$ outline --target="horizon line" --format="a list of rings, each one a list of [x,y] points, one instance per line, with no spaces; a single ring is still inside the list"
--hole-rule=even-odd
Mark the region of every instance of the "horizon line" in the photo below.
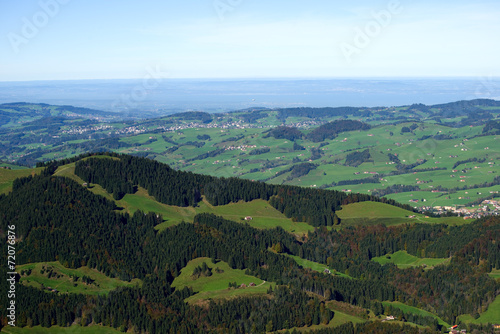
[[[485,77],[485,76],[385,76],[340,76],[336,77],[164,77],[163,80],[212,80],[216,81],[235,80],[290,80],[294,81],[303,80],[402,80],[407,79],[418,80],[416,79],[425,80],[445,80],[462,79],[477,80]],[[45,79],[23,80],[0,80],[0,83],[25,83],[48,82],[86,81],[111,81],[142,80],[145,78],[93,78],[91,79]],[[493,79],[500,79],[500,76],[486,76]]]

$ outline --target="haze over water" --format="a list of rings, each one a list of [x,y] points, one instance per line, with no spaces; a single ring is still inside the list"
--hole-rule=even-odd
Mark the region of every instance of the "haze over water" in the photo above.
[[[355,79],[173,79],[164,78],[156,80],[156,84],[144,85],[144,79],[116,80],[37,81],[21,82],[0,82],[0,103],[15,102],[35,102],[78,106],[113,111],[140,112],[141,110],[164,113],[188,110],[198,110],[211,112],[235,110],[256,107],[276,108],[281,107],[333,107],[346,106],[365,107],[407,105],[415,103],[435,104],[480,98],[500,99],[500,78],[494,78],[449,78],[439,79],[435,78]]]

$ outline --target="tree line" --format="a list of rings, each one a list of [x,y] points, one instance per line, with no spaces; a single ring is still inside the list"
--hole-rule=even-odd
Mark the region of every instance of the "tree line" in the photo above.
[[[307,189],[296,186],[273,185],[236,178],[220,178],[175,170],[164,164],[144,158],[108,153],[112,159],[90,158],[80,160],[76,163],[75,174],[87,182],[100,184],[117,199],[121,199],[125,194],[135,192],[135,186],[140,186],[144,188],[161,203],[185,207],[190,206],[196,206],[202,199],[203,194],[213,206],[223,205],[240,201],[251,201],[257,199],[269,201],[271,205],[287,216],[297,221],[303,221],[315,226],[330,226],[334,223],[335,211],[340,209],[342,205],[364,201],[379,201],[404,208],[413,211],[411,206],[399,204],[394,201],[363,194],[347,194],[338,191],[317,189]],[[304,167],[309,170],[312,165],[301,165],[294,175],[302,175]]]

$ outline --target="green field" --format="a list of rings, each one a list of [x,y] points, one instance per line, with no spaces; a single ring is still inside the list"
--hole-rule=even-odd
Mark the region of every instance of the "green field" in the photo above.
[[[265,229],[281,227],[287,231],[298,235],[302,235],[314,229],[310,224],[299,222],[295,222],[285,216],[263,200],[256,200],[249,202],[245,202],[231,203],[227,205],[217,206],[213,206],[205,200],[199,203],[197,207],[180,207],[163,204],[156,201],[154,197],[150,196],[144,188],[138,187],[138,191],[133,194],[127,194],[120,200],[114,200],[112,196],[98,184],[91,184],[88,189],[98,195],[100,195],[116,202],[117,206],[123,208],[127,213],[132,214],[139,209],[145,212],[154,212],[163,216],[165,222],[155,227],[156,229],[161,230],[183,222],[192,222],[196,214],[203,213],[212,213],[236,222],[244,222],[256,228]],[[82,185],[84,181],[74,174],[75,164],[73,163],[58,168],[54,175],[71,178]],[[252,217],[252,220],[246,221],[243,219],[248,216]]]
[[[58,168],[54,173],[55,176],[66,177],[67,177],[75,181],[80,184],[84,184],[84,181],[74,173],[76,163],[71,163],[66,165],[58,167]]]
[[[315,271],[320,272],[324,272],[326,268],[328,270],[328,266],[315,262],[309,260],[303,259],[297,256],[286,254],[288,256],[294,259],[295,262],[304,268],[309,268]],[[351,278],[353,278],[343,273],[335,271],[336,270],[331,270],[331,274],[333,275]]]
[[[68,269],[58,262],[43,262],[21,265],[16,266],[17,273],[21,273],[22,270],[32,270],[29,276],[25,275],[20,278],[22,284],[38,288],[54,289],[62,293],[80,293],[92,295],[105,294],[119,287],[128,286],[138,286],[142,284],[139,279],[135,279],[130,282],[123,281],[116,278],[111,278],[101,273],[94,269],[91,269],[85,266],[77,269]],[[83,276],[90,277],[94,282],[91,284],[87,284],[81,281]],[[49,279],[47,269],[50,269],[55,275]],[[80,278],[75,282],[71,276]]]
[[[405,210],[391,205],[378,202],[374,202],[366,201],[342,206],[342,209],[335,213],[341,218],[341,225],[373,225],[378,224],[391,225],[395,225],[407,223],[435,223],[458,224],[463,224],[465,223],[463,219],[459,217],[431,218],[425,218],[424,215]],[[414,216],[414,218],[410,218],[410,216]]]
[[[338,311],[334,311],[334,316],[332,320],[327,324],[314,325],[307,327],[295,327],[290,329],[291,331],[296,330],[300,332],[308,332],[312,330],[317,330],[329,328],[331,329],[349,322],[351,322],[354,324],[362,323],[368,321],[361,318],[357,317]],[[285,332],[284,331],[277,331],[279,332]]]
[[[339,326],[348,322],[355,324],[361,323],[375,319],[375,317],[373,313],[368,314],[366,309],[346,303],[334,301],[326,302],[327,307],[334,312],[334,316],[332,320],[327,324],[313,325],[309,327],[292,328],[302,332],[306,332],[312,330],[322,329],[329,328],[333,328]]]
[[[10,169],[11,170],[23,170],[28,169],[27,167],[23,166],[16,165],[5,163],[0,162],[0,167],[6,167]]]
[[[355,316],[340,312],[341,311],[334,311],[334,317],[327,326],[331,327],[335,327],[339,326],[348,322],[352,322],[354,324],[366,322],[366,320]]]
[[[460,320],[467,323],[484,324],[488,323],[495,324],[500,323],[500,295],[498,295],[494,301],[490,304],[485,312],[481,313],[479,318],[475,319],[470,315],[464,315],[459,317]]]
[[[491,273],[489,273],[490,277],[495,278],[493,279],[499,280],[500,278],[500,269],[493,269]]]
[[[246,275],[244,270],[232,269],[226,262],[220,261],[215,264],[208,258],[198,258],[191,261],[181,270],[181,274],[172,282],[172,287],[181,288],[188,286],[198,293],[186,299],[187,302],[194,303],[204,300],[225,298],[229,298],[239,296],[245,296],[257,294],[265,294],[270,286],[274,286],[274,283],[267,282],[252,276]],[[204,261],[208,267],[212,268],[212,276],[208,277],[200,277],[195,280],[192,276],[193,270],[198,266],[200,266]],[[246,288],[229,289],[228,287],[231,282],[236,282],[239,287],[242,284],[247,284]],[[221,273],[216,273],[216,267],[224,271]],[[247,286],[251,283],[255,283],[255,287]]]
[[[7,326],[2,329],[1,333],[18,334],[71,334],[110,334],[121,333],[121,332],[112,328],[108,327],[95,325],[86,327],[82,327],[78,325],[74,325],[70,327],[53,326],[49,328],[45,328],[40,326],[32,327],[23,327],[23,328]]]
[[[34,175],[41,172],[41,168],[31,169],[13,169],[11,170],[0,168],[0,194],[7,194],[12,190],[12,186],[13,182],[16,178],[26,177],[30,175]]]
[[[360,120],[371,125],[369,130],[344,132],[321,143],[311,141],[306,135],[319,125],[311,124],[299,129],[305,136],[294,140],[305,150],[294,149],[293,141],[267,136],[267,132],[277,125],[285,124],[292,126],[310,119],[304,115],[279,119],[277,110],[266,110],[257,121],[248,121],[246,111],[219,114],[211,120],[210,126],[199,128],[205,124],[203,119],[186,119],[180,114],[161,117],[157,119],[143,119],[128,123],[109,115],[110,119],[106,122],[98,121],[93,125],[105,125],[101,130],[89,131],[89,137],[107,135],[115,130],[120,132],[118,139],[123,147],[115,148],[109,147],[109,151],[134,154],[141,153],[148,157],[168,164],[176,169],[211,175],[228,177],[232,176],[255,180],[265,180],[271,183],[342,190],[371,194],[375,190],[394,185],[411,185],[420,187],[414,191],[389,194],[386,197],[414,206],[449,206],[466,204],[500,190],[499,183],[489,187],[454,191],[453,188],[477,186],[485,182],[492,182],[499,171],[500,148],[498,135],[483,135],[483,125],[461,126],[465,116],[441,119],[439,125],[433,117],[441,111],[434,107],[432,112],[409,110],[408,106],[384,108],[377,111],[371,110],[372,115],[361,118],[346,114],[345,119]],[[12,123],[3,126],[12,130],[14,135],[32,137],[30,144],[20,145],[1,158],[5,161],[16,161],[37,151],[44,153],[38,160],[67,158],[84,152],[87,148],[68,148],[68,144],[87,144],[88,138],[73,139],[68,137],[68,133],[78,128],[86,117],[65,120],[57,133],[48,133],[47,128],[25,132],[25,122],[41,118],[40,110],[49,108],[52,116],[65,115],[69,112],[54,106],[42,107],[36,104],[22,106],[23,112],[7,107],[1,109],[12,115]],[[355,167],[346,165],[346,157],[349,153],[369,149],[371,159]],[[281,174],[283,170],[305,162],[317,164],[317,168],[299,177],[291,177],[291,171]],[[381,223],[390,224],[400,224],[403,217],[378,217],[362,221],[366,224]],[[403,165],[419,164],[398,175],[388,175],[398,170],[397,166],[390,160],[388,154],[395,154]],[[332,182],[358,180],[372,176],[377,179],[377,183],[361,183],[336,187]],[[317,118],[318,123],[342,119],[338,116],[324,115]],[[450,193],[433,193],[429,191],[439,186],[451,189]],[[5,133],[0,139],[2,145],[9,146],[11,133]],[[214,156],[204,157],[200,155],[223,148],[227,149]],[[256,148],[269,148],[269,152],[255,155],[250,153]],[[321,146],[321,157],[312,158],[312,150]],[[454,166],[456,162],[474,158],[482,160]],[[480,105],[481,109],[494,113],[499,108]],[[164,132],[158,132],[158,124],[169,123]],[[413,127],[410,133],[402,133],[402,127]],[[407,117],[401,124],[392,124],[401,117]],[[439,167],[444,170],[420,171]],[[234,121],[240,122],[240,126],[234,126]],[[137,128],[142,129],[141,133],[137,133]],[[201,135],[211,136],[204,139]],[[50,144],[45,140],[51,138]],[[29,163],[34,164],[33,158]]]
[[[411,267],[422,266],[426,266],[426,269],[430,269],[438,265],[443,264],[449,262],[450,259],[438,258],[419,258],[415,256],[409,254],[405,251],[399,251],[395,253],[372,258],[372,260],[381,264],[393,263],[402,269]]]
[[[140,209],[145,212],[154,212],[162,215],[166,221],[156,227],[159,231],[184,221],[187,222],[192,222],[196,214],[203,213],[210,213],[222,216],[226,219],[242,223],[244,222],[255,228],[266,229],[281,227],[287,231],[295,234],[302,235],[314,229],[311,225],[299,222],[294,222],[275,209],[264,200],[256,200],[249,202],[244,202],[232,203],[220,206],[213,206],[205,200],[199,203],[197,207],[180,207],[163,204],[156,201],[153,197],[149,195],[145,189],[140,188],[135,194],[127,194],[121,201],[116,201],[118,206],[125,208],[130,214]],[[252,220],[245,221],[244,218],[248,216],[252,217]]]
[[[244,222],[256,228],[264,229],[280,227],[291,233],[298,235],[303,235],[315,228],[305,223],[292,221],[263,200],[256,200],[249,202],[241,202],[218,206],[213,206],[205,200],[199,203],[197,207],[180,207],[163,204],[156,201],[145,189],[138,187],[138,191],[133,194],[126,194],[123,199],[117,201],[105,190],[99,184],[90,184],[89,191],[115,201],[118,207],[131,214],[138,210],[146,212],[154,212],[163,216],[164,222],[156,227],[159,231],[182,222],[192,222],[196,214],[203,213],[212,213],[236,222]],[[343,226],[350,225],[370,225],[377,224],[392,225],[417,222],[430,223],[463,224],[468,222],[459,217],[433,218],[425,218],[423,214],[418,214],[387,204],[376,202],[361,202],[342,206],[342,210],[336,212],[341,219]],[[74,174],[75,164],[73,163],[58,168],[54,175],[68,177],[81,184],[85,182]],[[247,221],[243,219],[248,216],[253,218]]]
[[[383,306],[389,305],[393,307],[396,307],[405,312],[423,316],[429,316],[435,318],[441,326],[445,326],[446,328],[450,327],[450,325],[437,316],[427,311],[398,302],[382,302]]]

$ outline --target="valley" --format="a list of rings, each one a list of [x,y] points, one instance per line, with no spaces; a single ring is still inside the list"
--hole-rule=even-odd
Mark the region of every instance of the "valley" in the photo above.
[[[440,119],[437,115],[447,108],[411,114],[405,120],[385,115],[390,109],[356,111],[359,115],[309,118],[309,110],[244,111],[226,114],[187,113],[154,120],[123,121],[119,135],[114,118],[98,119],[91,136],[105,130],[110,133],[100,139],[77,139],[73,143],[60,144],[68,138],[54,138],[63,127],[66,135],[75,133],[68,124],[83,115],[61,115],[61,128],[51,128],[53,142],[33,155],[27,147],[7,142],[8,137],[25,130],[26,124],[13,122],[0,127],[3,149],[9,145],[12,155],[4,155],[0,176],[0,233],[15,222],[17,228],[20,328],[3,328],[8,333],[64,332],[112,333],[116,331],[150,331],[153,325],[158,331],[185,328],[211,330],[230,328],[245,332],[270,332],[335,330],[340,333],[370,333],[375,329],[384,331],[438,333],[455,324],[469,330],[490,330],[498,317],[499,284],[498,211],[497,193],[500,152],[497,144],[498,107],[473,107],[491,113],[487,121],[466,116]],[[36,137],[48,130],[42,126],[30,133]],[[55,113],[56,107],[41,106]]]
[[[498,198],[500,189],[499,172],[499,123],[500,104],[492,100],[472,100],[433,106],[416,105],[386,108],[324,108],[258,109],[216,114],[200,112],[187,112],[155,119],[116,121],[118,114],[75,108],[28,104],[0,105],[0,109],[11,121],[0,126],[0,161],[32,165],[42,161],[67,158],[89,151],[112,151],[146,157],[165,163],[177,169],[221,177],[237,177],[277,184],[292,185],[382,196],[437,214],[451,212],[470,218],[479,218],[486,214],[499,214]],[[351,120],[360,130],[346,131],[329,130],[323,126],[330,124],[343,124]],[[354,163],[352,158],[364,151],[367,158]],[[369,125],[361,130],[362,124]]]

